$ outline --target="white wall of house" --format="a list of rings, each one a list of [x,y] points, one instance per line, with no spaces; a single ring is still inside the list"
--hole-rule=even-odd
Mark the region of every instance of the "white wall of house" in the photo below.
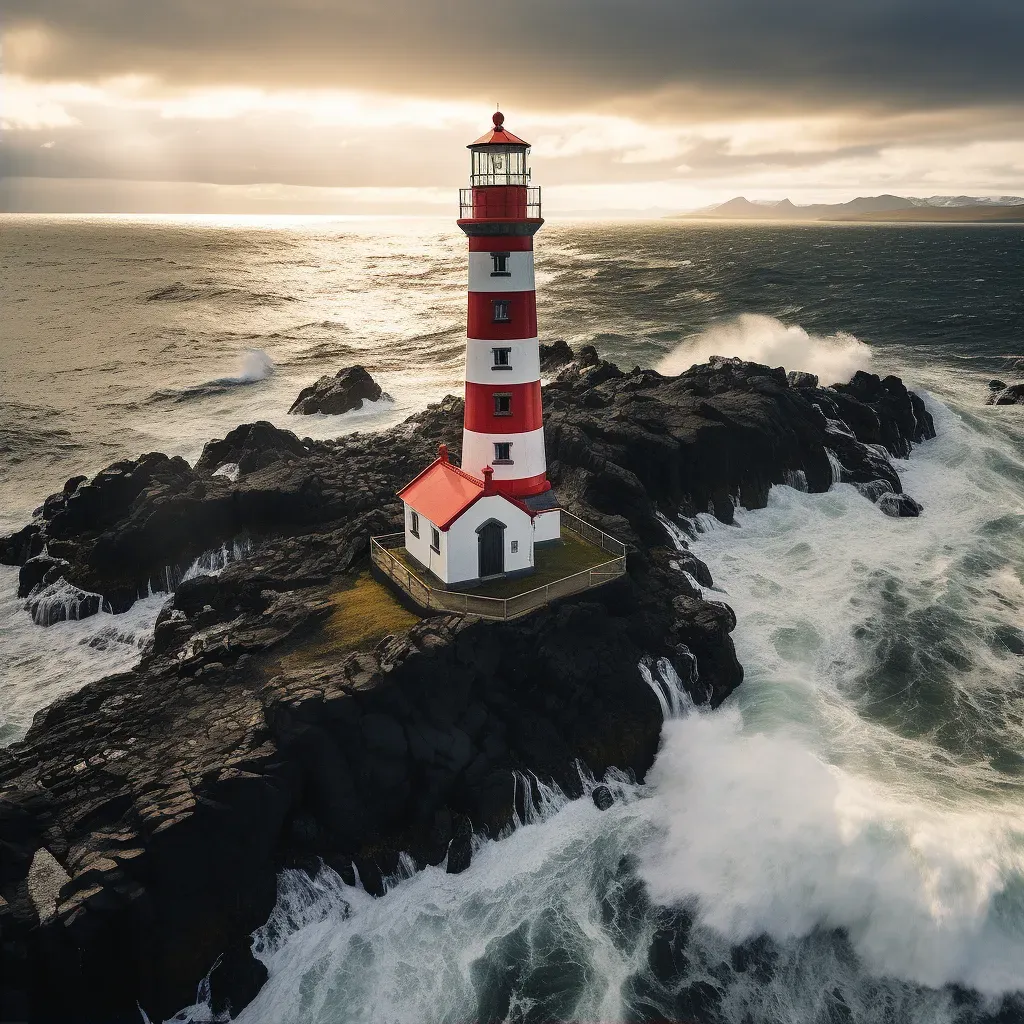
[[[534,542],[539,543],[560,539],[560,511],[556,509],[536,514]]]
[[[447,582],[447,564],[448,554],[447,533],[438,529],[440,551],[435,551],[432,547],[432,528],[437,528],[425,516],[419,514],[419,537],[412,534],[412,519],[413,511],[408,504],[403,503],[405,510],[405,547],[409,554],[432,572],[440,579]]]
[[[478,500],[452,524],[447,533],[446,543],[448,577],[445,582],[456,583],[479,578],[479,557],[477,528],[490,519],[495,519],[505,524],[504,543],[505,572],[519,571],[533,567],[533,521],[529,514],[499,495],[490,495]],[[512,552],[512,541],[517,542],[517,552]]]

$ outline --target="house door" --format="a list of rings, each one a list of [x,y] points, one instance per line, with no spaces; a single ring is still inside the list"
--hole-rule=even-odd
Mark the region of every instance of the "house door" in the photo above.
[[[504,537],[505,525],[495,520],[490,520],[478,529],[479,577],[485,577],[497,575],[504,572]]]

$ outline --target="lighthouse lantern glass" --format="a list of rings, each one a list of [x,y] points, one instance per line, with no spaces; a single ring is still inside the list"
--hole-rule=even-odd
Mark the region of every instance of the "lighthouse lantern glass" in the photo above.
[[[493,185],[527,185],[530,175],[527,158],[528,149],[524,147],[507,147],[486,145],[472,150],[471,182],[474,186]]]

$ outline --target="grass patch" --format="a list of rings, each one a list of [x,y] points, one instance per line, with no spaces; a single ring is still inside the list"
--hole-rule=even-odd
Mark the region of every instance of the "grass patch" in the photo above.
[[[374,580],[367,569],[357,575],[351,586],[333,593],[330,597],[333,607],[332,613],[318,632],[281,661],[286,668],[305,668],[320,662],[335,662],[353,651],[373,649],[384,637],[403,632],[419,621],[419,617],[405,609],[397,600],[390,589]]]
[[[561,543],[535,548],[535,571],[522,577],[510,579],[497,579],[473,588],[470,592],[488,597],[507,598],[535,589],[576,574],[613,559],[614,556],[591,544],[573,532],[563,529],[561,535]]]
[[[612,560],[615,556],[592,544],[567,529],[561,531],[561,543],[537,547],[535,551],[535,570],[530,574],[510,579],[498,579],[470,588],[466,588],[465,592],[485,597],[508,598],[533,590]],[[395,556],[421,580],[436,589],[444,589],[439,581],[431,574],[417,567],[408,556],[404,548],[390,549],[391,554]],[[449,589],[454,592],[460,592],[457,586]]]

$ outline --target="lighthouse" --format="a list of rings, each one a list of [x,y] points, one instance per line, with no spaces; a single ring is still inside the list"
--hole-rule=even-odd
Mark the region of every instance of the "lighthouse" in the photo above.
[[[468,301],[464,423],[461,468],[453,465],[443,445],[436,460],[399,492],[405,511],[405,548],[411,559],[446,585],[465,585],[495,577],[531,573],[535,567],[535,546],[561,540],[560,507],[548,481],[544,437],[533,250],[533,237],[542,225],[540,189],[530,185],[529,144],[504,128],[504,116],[496,111],[491,130],[468,146],[471,155],[470,187],[461,189],[459,226],[468,237]]]
[[[543,224],[540,188],[530,185],[529,144],[506,129],[502,112],[494,113],[492,129],[470,145],[470,187],[461,189],[459,226],[467,236],[469,253],[466,376],[462,469],[479,475],[486,465],[493,469],[493,487],[522,501],[543,517],[537,524],[539,542],[559,538],[559,517],[548,479],[544,438],[534,259],[534,237]]]

